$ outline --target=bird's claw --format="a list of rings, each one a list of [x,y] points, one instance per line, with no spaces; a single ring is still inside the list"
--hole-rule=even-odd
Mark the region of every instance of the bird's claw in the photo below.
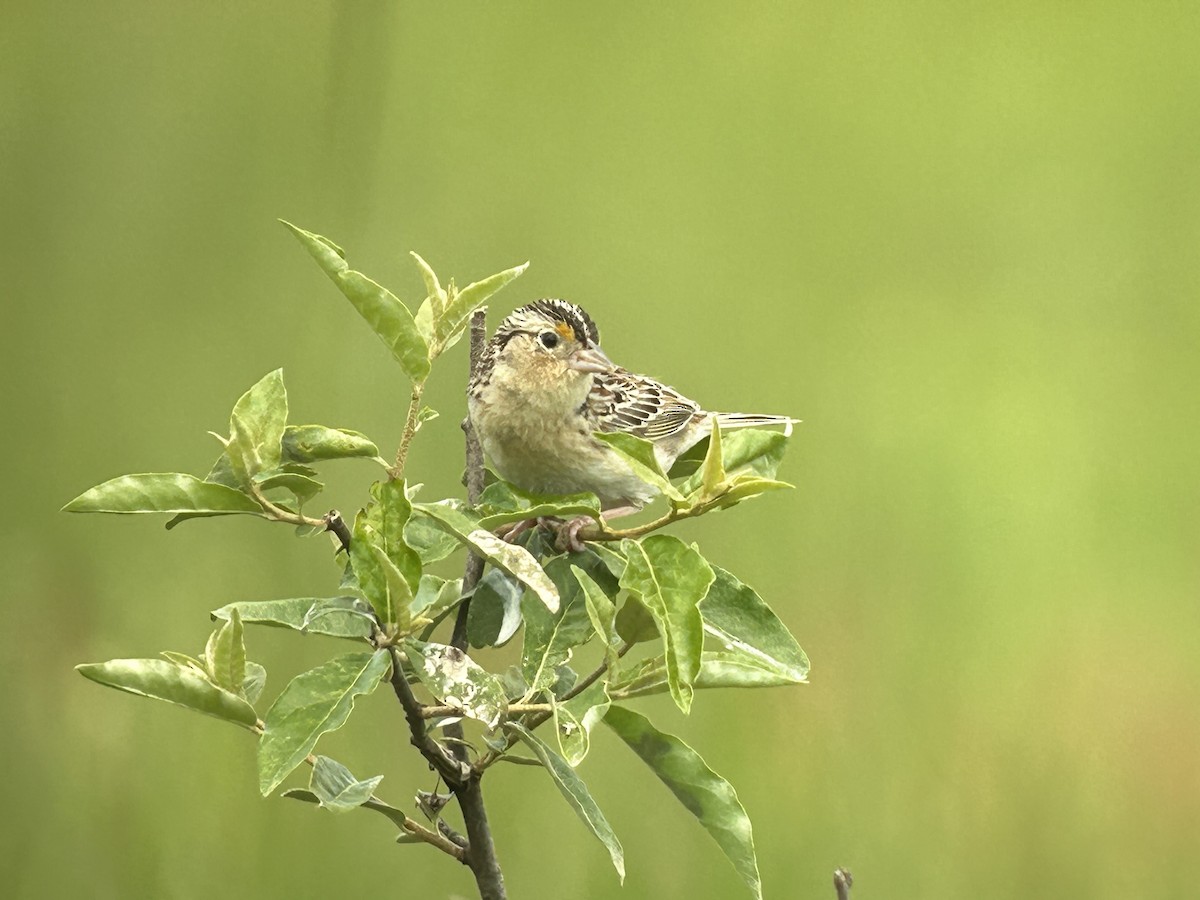
[[[594,520],[586,516],[579,516],[565,522],[560,522],[557,528],[556,547],[559,551],[581,552],[585,550],[584,542],[579,538],[578,534],[584,527],[593,524]]]

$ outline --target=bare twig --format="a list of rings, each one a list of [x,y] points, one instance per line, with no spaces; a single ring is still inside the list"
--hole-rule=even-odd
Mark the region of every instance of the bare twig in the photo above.
[[[833,880],[838,900],[849,900],[850,896],[850,889],[853,884],[853,877],[849,870],[839,868],[834,871]]]
[[[340,543],[339,551],[349,552],[352,537],[351,532],[343,517],[338,510],[332,509],[322,518],[325,525],[325,530],[333,533],[338,539]]]
[[[474,874],[482,900],[505,900],[506,894],[503,877],[496,855],[480,784],[481,771],[467,768],[471,776],[457,784],[448,782],[458,801],[467,831],[466,861]],[[466,446],[466,484],[469,503],[477,505],[484,486],[483,452],[469,418],[463,424]],[[473,312],[470,324],[470,377],[474,375],[480,363],[486,342],[486,307]],[[470,599],[460,604],[450,644],[465,652],[468,643],[467,630]],[[457,740],[451,745],[456,758],[462,766],[467,767],[468,759],[461,723],[454,723],[443,728],[447,738]],[[472,591],[482,575],[484,564],[482,558],[472,554],[467,559],[464,572],[463,592]]]

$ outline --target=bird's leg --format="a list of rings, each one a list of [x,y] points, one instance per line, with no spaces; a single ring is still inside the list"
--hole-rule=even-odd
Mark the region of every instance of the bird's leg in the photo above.
[[[509,523],[498,527],[495,531],[496,535],[509,543],[515,543],[521,535],[535,527],[541,527],[555,532],[564,524],[562,518],[547,516],[534,518],[525,519],[514,523]]]
[[[579,539],[578,534],[583,528],[594,523],[594,518],[587,516],[579,516],[565,522],[560,522],[557,528],[556,546],[560,549],[581,553],[584,549],[584,542]],[[612,519],[638,512],[641,506],[626,505],[603,510],[601,514],[602,523]]]
[[[540,523],[538,519],[526,519],[520,521],[499,526],[495,531],[496,535],[508,543],[515,543],[522,534]]]

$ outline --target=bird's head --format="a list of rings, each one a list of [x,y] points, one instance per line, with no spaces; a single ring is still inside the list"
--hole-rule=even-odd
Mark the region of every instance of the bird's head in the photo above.
[[[581,307],[560,299],[542,299],[515,310],[501,323],[493,339],[500,356],[515,370],[528,373],[531,378],[568,378],[574,381],[585,374],[609,372],[616,368],[599,347],[599,332],[594,322]]]

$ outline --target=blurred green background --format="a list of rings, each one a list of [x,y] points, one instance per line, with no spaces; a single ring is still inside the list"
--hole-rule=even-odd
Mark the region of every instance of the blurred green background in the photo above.
[[[1196,8],[1179,3],[203,4],[6,2],[0,34],[0,260],[4,276],[4,548],[2,893],[14,897],[472,897],[470,875],[423,847],[394,847],[386,822],[257,797],[252,741],[230,726],[98,688],[73,673],[74,663],[202,647],[210,609],[230,601],[324,593],[336,578],[325,545],[251,519],[192,523],[168,534],[159,519],[65,516],[57,508],[90,485],[125,471],[206,471],[235,397],[271,368],[285,367],[294,419],[355,428],[394,448],[407,387],[383,348],[275,218],[283,216],[344,244],[353,264],[415,301],[422,289],[405,251],[416,249],[459,284],[530,258],[531,271],[495,299],[491,320],[537,296],[568,296],[596,316],[614,359],[667,380],[709,406],[803,417],[782,475],[799,488],[677,530],[760,589],[813,658],[808,687],[705,694],[686,720],[664,702],[645,706],[735,784],[752,817],[767,897],[830,897],[833,867],[851,867],[858,897],[1194,897],[1200,878],[1200,269]],[[538,771],[505,767],[487,782],[499,852],[514,898],[744,897],[741,883],[706,835],[627,749],[604,733],[581,771],[626,846],[629,879],[620,889],[604,853]],[[393,698],[381,689],[325,747],[398,802],[430,779],[409,748]],[[444,414],[420,435],[411,469],[433,494],[457,490],[465,345],[435,374],[430,402]],[[259,630],[250,649],[271,671],[268,693],[337,647]],[[326,503],[353,510],[375,473],[367,462],[331,465]]]

